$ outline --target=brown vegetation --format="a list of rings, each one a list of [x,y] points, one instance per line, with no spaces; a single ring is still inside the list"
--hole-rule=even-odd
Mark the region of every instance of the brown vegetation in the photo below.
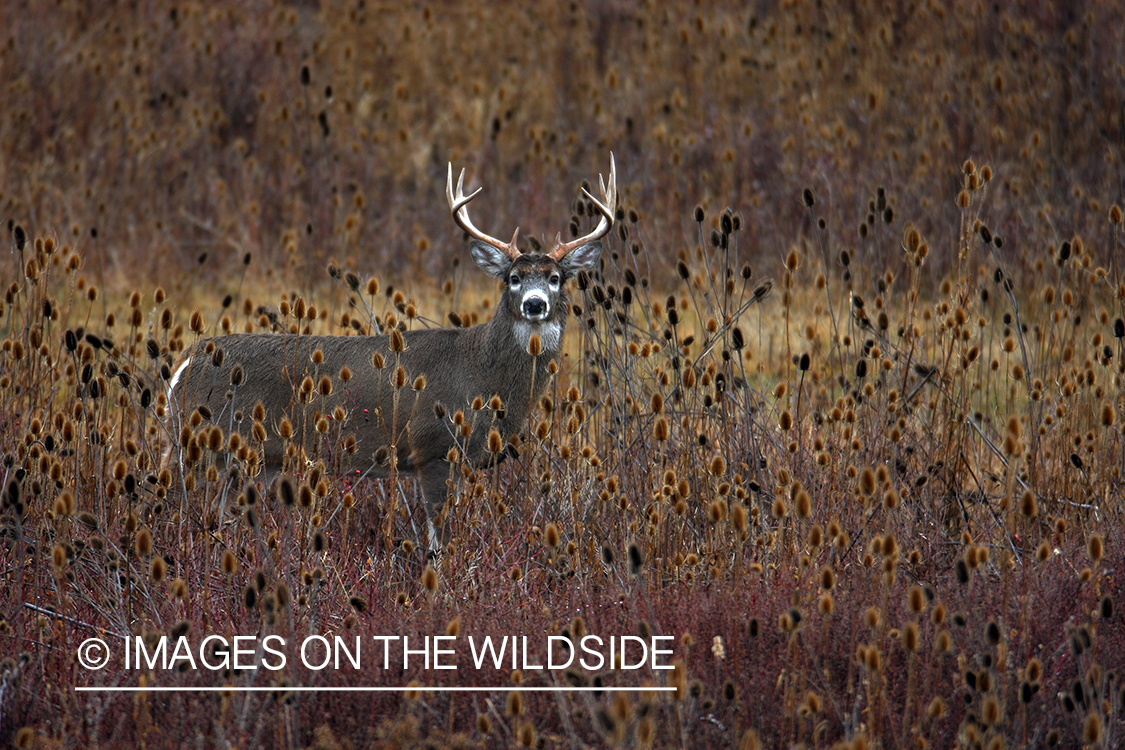
[[[698,4],[541,3],[533,17],[517,6],[485,10],[454,3],[386,9],[368,3],[79,8],[75,3],[4,9],[0,182],[10,250],[0,304],[0,492],[0,734],[19,745],[535,746],[850,747],[1115,746],[1125,731],[1121,601],[1123,427],[1122,109],[1121,10],[1112,4],[919,4],[918,8],[798,2],[771,12]],[[594,221],[576,185],[616,152],[623,210],[598,272],[576,281],[568,351],[509,461],[492,471],[457,465],[461,481],[449,548],[432,566],[415,545],[424,518],[411,481],[358,481],[332,470],[349,437],[346,413],[274,496],[239,478],[255,471],[257,444],[202,421],[168,435],[164,389],[176,355],[198,338],[240,329],[365,335],[380,326],[467,325],[488,317],[492,293],[475,286],[441,194],[447,161],[466,164],[490,190],[491,224],[579,234]],[[674,671],[473,669],[337,670],[83,670],[74,658],[88,637],[278,635],[294,643],[309,635],[582,636],[675,635]],[[451,693],[441,686],[674,686],[673,693]],[[75,693],[87,685],[271,687],[263,693]],[[408,693],[299,693],[294,686],[416,686]],[[444,415],[469,431],[486,427],[493,403]],[[159,465],[166,444],[182,445],[187,464]],[[349,374],[323,374],[329,391]]]

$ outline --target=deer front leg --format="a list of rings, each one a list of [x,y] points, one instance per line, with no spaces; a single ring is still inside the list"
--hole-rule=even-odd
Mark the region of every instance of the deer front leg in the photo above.
[[[453,509],[451,505],[447,507],[447,501],[451,493],[449,488],[450,466],[445,460],[434,460],[416,469],[426,510],[430,551],[434,554],[440,554],[446,543],[450,541],[449,522]]]

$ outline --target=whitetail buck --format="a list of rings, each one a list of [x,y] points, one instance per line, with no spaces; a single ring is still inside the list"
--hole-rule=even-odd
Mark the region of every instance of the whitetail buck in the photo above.
[[[435,541],[434,525],[449,495],[451,448],[475,465],[490,465],[504,456],[487,443],[490,430],[497,430],[503,441],[526,426],[529,414],[549,379],[548,364],[558,356],[569,310],[566,280],[599,260],[602,239],[613,227],[616,201],[616,175],[612,155],[608,182],[600,182],[602,200],[582,189],[601,215],[594,231],[565,244],[559,234],[551,252],[522,254],[517,248],[518,227],[510,242],[502,242],[474,227],[466,206],[483,188],[464,195],[462,170],[454,192],[452,164],[447,174],[447,195],[453,220],[470,237],[470,252],[482,271],[503,281],[504,288],[491,321],[468,328],[431,328],[371,336],[341,336],[246,333],[201,340],[189,348],[168,385],[173,415],[187,416],[197,409],[202,417],[227,432],[236,431],[260,448],[266,477],[277,476],[287,456],[331,456],[347,472],[385,478],[393,470],[418,477],[428,515],[431,546]],[[475,425],[467,438],[450,419],[460,409]],[[498,410],[470,411],[478,396],[487,406],[497,395],[503,406]],[[338,446],[354,436],[354,451],[348,454]],[[184,445],[186,433],[177,420],[174,425]],[[291,459],[291,470],[306,470]],[[415,389],[421,375],[425,388]],[[325,375],[330,387],[321,388]]]

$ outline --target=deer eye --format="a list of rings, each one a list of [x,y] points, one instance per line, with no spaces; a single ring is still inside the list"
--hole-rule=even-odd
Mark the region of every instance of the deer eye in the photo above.
[[[552,274],[549,278],[550,285],[554,286],[558,286],[560,283],[560,276],[557,274]]]
[[[512,274],[509,278],[509,285],[513,287],[518,287],[520,284],[520,277],[516,274]]]

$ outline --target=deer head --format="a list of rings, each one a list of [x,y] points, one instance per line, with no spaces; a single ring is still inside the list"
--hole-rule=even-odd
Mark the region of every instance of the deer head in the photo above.
[[[525,344],[532,332],[539,333],[545,346],[552,350],[557,349],[569,307],[564,284],[580,270],[595,265],[601,253],[601,240],[613,227],[616,202],[616,171],[612,154],[608,184],[599,176],[602,199],[595,198],[583,187],[583,192],[600,213],[599,223],[590,233],[564,243],[559,232],[556,236],[554,248],[545,253],[522,253],[517,247],[519,228],[515,229],[511,241],[506,243],[480,231],[470,219],[467,206],[484,188],[479,188],[468,195],[464,193],[463,185],[465,170],[461,171],[454,190],[452,164],[447,171],[447,197],[454,222],[470,237],[470,251],[476,263],[485,273],[502,280],[505,286],[500,307],[511,320],[518,339]]]

